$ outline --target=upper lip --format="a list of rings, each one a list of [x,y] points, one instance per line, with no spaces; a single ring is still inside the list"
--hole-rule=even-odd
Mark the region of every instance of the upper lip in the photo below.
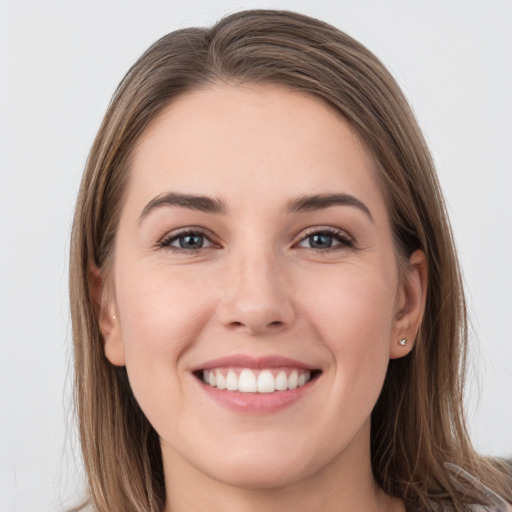
[[[266,356],[259,356],[257,357],[241,354],[222,357],[207,361],[193,368],[192,371],[207,370],[217,368],[239,367],[253,369],[266,369],[284,367],[288,367],[307,370],[314,370],[318,368],[306,363],[285,357],[272,355]]]

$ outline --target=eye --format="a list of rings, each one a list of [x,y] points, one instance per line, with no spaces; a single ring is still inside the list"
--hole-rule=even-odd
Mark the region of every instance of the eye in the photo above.
[[[302,247],[310,249],[321,250],[326,250],[333,249],[331,250],[341,249],[345,247],[353,248],[355,244],[351,237],[344,232],[333,228],[328,229],[324,229],[313,231],[311,232],[298,243],[298,247]]]
[[[173,234],[167,236],[159,242],[159,247],[167,248],[176,252],[194,252],[214,245],[210,239],[203,233],[199,231],[193,231],[191,230]]]

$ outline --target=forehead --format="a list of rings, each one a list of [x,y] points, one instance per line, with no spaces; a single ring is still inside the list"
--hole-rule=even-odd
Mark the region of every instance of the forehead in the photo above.
[[[284,196],[297,196],[301,194],[340,192],[353,194],[369,202],[384,205],[372,159],[348,122],[333,108],[320,99],[308,94],[270,85],[247,85],[239,86],[217,85],[209,88],[190,92],[176,99],[156,118],[141,136],[133,155],[129,193],[141,202],[168,190],[224,197],[241,207],[247,205],[247,200],[263,194],[267,203],[274,198],[278,204]]]

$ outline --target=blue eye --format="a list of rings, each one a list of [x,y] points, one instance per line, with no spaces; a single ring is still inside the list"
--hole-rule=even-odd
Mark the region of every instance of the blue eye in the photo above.
[[[178,242],[179,247],[185,249],[198,249],[203,247],[204,241],[204,236],[199,234],[188,234],[177,237],[175,241]]]
[[[205,234],[195,231],[190,231],[188,232],[184,232],[169,236],[165,238],[160,242],[159,246],[176,251],[195,251],[214,245]]]
[[[330,235],[324,234],[315,234],[308,236],[308,240],[310,247],[318,249],[330,248],[333,243],[333,237]]]
[[[305,237],[299,242],[298,246],[301,247],[318,250],[341,249],[346,247],[350,248],[354,248],[354,241],[344,232],[340,230],[322,230],[320,231],[316,231],[311,233]]]

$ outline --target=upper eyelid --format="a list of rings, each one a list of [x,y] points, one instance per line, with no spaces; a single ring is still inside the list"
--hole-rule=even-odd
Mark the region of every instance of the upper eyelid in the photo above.
[[[338,232],[348,233],[343,229],[331,226],[323,225],[317,225],[319,226],[314,225],[316,226],[311,226],[302,230],[302,232],[304,232],[308,234],[310,233],[321,232],[325,232],[340,233]]]
[[[354,238],[350,233],[343,229],[330,226],[312,226],[309,228],[307,228],[301,231],[300,234],[296,237],[299,241],[313,234],[318,233],[322,233],[341,236],[342,235],[347,238],[354,242],[356,242]]]
[[[189,234],[200,234],[205,236],[210,239],[215,238],[215,235],[209,230],[205,228],[198,226],[186,226],[188,227],[179,228],[169,231],[160,238],[160,241],[177,238]]]

